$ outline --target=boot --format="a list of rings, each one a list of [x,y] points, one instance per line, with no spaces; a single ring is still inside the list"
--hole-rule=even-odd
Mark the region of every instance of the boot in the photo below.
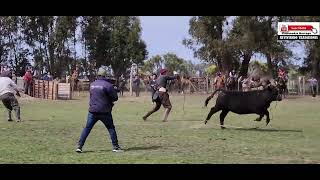
[[[167,119],[170,113],[171,109],[166,109],[163,117],[163,122],[167,122]]]
[[[12,121],[11,111],[9,109],[8,112],[8,121]]]
[[[143,116],[143,120],[146,121],[149,116],[156,111],[151,110],[153,111],[150,111],[146,114]]]
[[[156,103],[156,106],[150,111],[145,115],[144,114],[143,119],[145,122],[147,118],[152,114],[160,109],[161,105],[160,103]]]

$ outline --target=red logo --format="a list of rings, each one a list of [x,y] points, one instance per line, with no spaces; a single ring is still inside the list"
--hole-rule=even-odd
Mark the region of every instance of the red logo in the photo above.
[[[281,28],[280,32],[281,30],[281,32],[288,31],[288,27],[286,25],[282,25]]]

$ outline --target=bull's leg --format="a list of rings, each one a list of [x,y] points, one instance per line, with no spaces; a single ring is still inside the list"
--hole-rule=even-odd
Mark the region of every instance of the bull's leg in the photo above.
[[[224,125],[223,127],[224,123],[224,120],[229,111],[223,110],[220,114],[220,121],[221,129],[225,129]]]
[[[260,114],[260,116],[256,119],[253,121],[261,121],[264,115],[265,114]]]
[[[213,114],[221,110],[215,106],[214,108],[213,106],[207,116],[206,121],[205,119],[205,124],[207,124],[207,122],[211,117]]]
[[[270,121],[269,112],[267,109],[265,112],[265,115],[267,116],[266,123],[266,127],[268,125]]]

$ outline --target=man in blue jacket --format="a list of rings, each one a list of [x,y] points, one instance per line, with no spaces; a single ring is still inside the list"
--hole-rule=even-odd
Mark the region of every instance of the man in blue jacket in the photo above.
[[[101,67],[98,71],[98,75],[97,80],[93,82],[90,86],[90,97],[89,110],[88,114],[86,127],[83,129],[76,152],[80,153],[82,152],[82,148],[91,130],[97,121],[100,119],[107,129],[110,135],[113,147],[113,152],[121,152],[123,151],[118,144],[117,135],[114,124],[113,125],[113,120],[111,112],[112,112],[113,102],[118,100],[117,92],[112,84],[108,80],[106,77],[107,71]]]

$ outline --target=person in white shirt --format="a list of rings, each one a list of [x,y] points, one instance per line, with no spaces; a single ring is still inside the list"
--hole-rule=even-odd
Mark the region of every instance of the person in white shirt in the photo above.
[[[20,94],[17,86],[12,80],[12,73],[9,71],[5,72],[3,72],[0,77],[0,99],[8,111],[8,121],[12,121],[11,111],[14,110],[16,114],[17,122],[19,122],[21,121],[20,112],[20,107],[18,101],[15,96],[14,94],[15,94],[20,97]]]

